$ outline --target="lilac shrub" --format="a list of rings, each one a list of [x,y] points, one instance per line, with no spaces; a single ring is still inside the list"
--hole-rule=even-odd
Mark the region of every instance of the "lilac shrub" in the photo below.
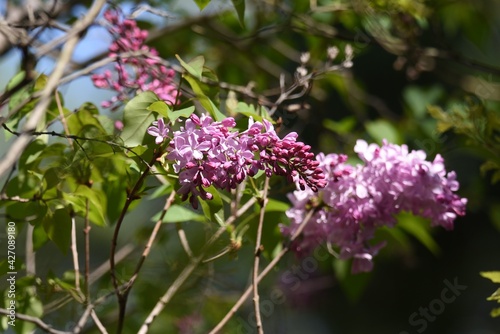
[[[106,70],[102,73],[92,75],[91,79],[96,87],[100,88],[109,89],[116,91],[117,95],[112,97],[111,100],[102,102],[102,106],[106,108],[116,108],[119,102],[128,100],[130,95],[146,91],[152,91],[161,99],[169,103],[174,104],[179,93],[177,87],[173,81],[175,75],[175,71],[161,64],[157,58],[158,54],[157,50],[149,47],[144,44],[148,35],[148,31],[140,29],[137,25],[136,21],[128,19],[122,19],[119,12],[115,10],[108,10],[104,13],[104,17],[109,24],[108,30],[115,39],[109,48],[109,57],[119,57],[114,66],[115,74],[110,70]],[[131,56],[123,56],[127,53],[139,52],[143,55]]]
[[[342,259],[353,259],[352,272],[370,272],[374,266],[372,260],[384,243],[372,246],[367,242],[373,238],[375,230],[382,226],[393,227],[396,223],[395,215],[404,211],[430,219],[433,226],[441,226],[448,230],[452,230],[455,217],[465,215],[466,199],[455,194],[459,187],[455,172],[446,172],[443,158],[438,154],[432,162],[426,160],[426,153],[420,150],[409,152],[406,145],[394,145],[384,141],[382,146],[367,143],[362,140],[358,140],[354,150],[365,164],[353,166],[345,163],[347,156],[334,154],[318,154],[317,160],[326,177],[327,185],[317,195],[308,189],[298,190],[288,195],[294,206],[286,212],[291,221],[291,226],[282,226],[282,233],[286,236],[292,235],[302,222],[308,210],[315,209],[315,213],[304,230],[302,238],[293,244],[293,249],[299,254],[304,254],[309,252],[320,243],[326,242],[336,246]]]
[[[285,176],[289,182],[295,182],[300,189],[309,189],[312,193],[326,185],[325,176],[322,169],[318,167],[320,162],[315,160],[314,154],[310,152],[311,147],[301,142],[296,142],[297,134],[292,132],[281,139],[276,133],[273,126],[269,121],[255,122],[250,118],[248,128],[243,133],[233,129],[236,125],[235,121],[231,116],[219,122],[215,122],[210,116],[204,115],[200,117],[193,114],[178,131],[174,131],[171,138],[167,138],[169,131],[165,126],[164,119],[160,119],[147,129],[149,134],[156,137],[156,144],[161,143],[165,138],[169,140],[166,158],[173,163],[174,172],[178,174],[181,187],[178,191],[183,200],[189,199],[194,208],[198,208],[198,197],[205,199],[211,199],[212,195],[204,189],[214,184],[216,188],[228,190],[233,189],[248,176],[254,176],[261,170],[265,172],[266,176],[278,175]]]

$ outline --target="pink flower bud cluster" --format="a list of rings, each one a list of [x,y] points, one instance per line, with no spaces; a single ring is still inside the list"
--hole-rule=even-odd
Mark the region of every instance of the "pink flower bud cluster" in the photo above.
[[[138,92],[151,91],[155,93],[160,99],[174,104],[179,91],[173,81],[175,75],[175,71],[164,66],[155,57],[159,54],[156,50],[145,45],[144,44],[148,35],[148,31],[140,29],[134,20],[121,18],[118,11],[112,10],[108,10],[104,13],[104,17],[110,24],[108,31],[114,36],[114,40],[109,49],[108,57],[118,57],[114,69],[114,74],[111,70],[106,70],[102,73],[92,75],[91,79],[96,87],[106,89],[110,89],[116,91],[117,95],[112,97],[111,100],[102,102],[102,106],[106,108],[116,108],[118,102],[123,101],[128,99],[130,95]],[[133,56],[123,56],[124,53],[138,52],[142,51],[145,55]]]
[[[393,227],[396,223],[395,214],[402,212],[408,212],[430,219],[433,226],[439,225],[448,230],[452,230],[455,217],[464,215],[467,199],[460,197],[454,193],[460,187],[454,172],[446,172],[443,158],[438,154],[432,162],[426,160],[426,153],[420,150],[409,152],[407,146],[390,144],[385,141],[381,147],[375,144],[368,145],[365,141],[359,139],[354,149],[365,164],[354,166],[345,164],[346,156],[334,154],[325,155],[320,153],[317,157],[329,183],[317,195],[306,189],[297,191],[288,195],[294,206],[286,212],[291,221],[291,226],[282,226],[282,233],[287,236],[292,235],[301,223],[309,210],[316,209],[315,213],[303,232],[302,238],[293,244],[294,250],[299,254],[308,253],[321,243],[327,242],[338,248],[341,259],[353,259],[352,272],[372,271],[373,266],[372,260],[384,243],[372,246],[367,242],[373,238],[376,228],[383,226]]]
[[[200,117],[193,114],[178,131],[173,132],[173,137],[170,141],[167,151],[167,159],[173,162],[173,169],[179,176],[179,182],[181,186],[177,193],[182,194],[183,200],[189,199],[195,209],[198,205],[198,197],[209,200],[213,196],[204,189],[212,185],[218,188],[228,190],[233,189],[247,177],[256,175],[259,170],[263,170],[267,176],[276,175],[286,176],[290,182],[294,182],[302,189],[309,187],[313,192],[326,185],[325,176],[308,145],[296,141],[297,133],[291,133],[280,140],[271,123],[266,120],[262,122],[255,122],[250,118],[248,129],[242,132],[231,129],[236,126],[235,119],[229,117],[220,122],[214,122],[210,116],[204,115]],[[168,136],[168,130],[165,129],[163,120],[158,120],[156,124],[148,129],[148,133],[156,137],[156,143],[160,143]]]

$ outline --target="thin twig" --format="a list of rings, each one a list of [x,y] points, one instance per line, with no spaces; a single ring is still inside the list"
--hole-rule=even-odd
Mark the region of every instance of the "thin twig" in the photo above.
[[[265,214],[265,208],[269,199],[267,197],[269,185],[269,177],[266,177],[265,180],[263,194],[261,205],[258,225],[257,230],[256,241],[254,255],[254,261],[252,282],[253,292],[253,296],[255,315],[257,330],[259,334],[263,334],[262,320],[261,318],[258,288],[258,279],[259,269],[260,255],[262,251],[261,239],[262,237],[262,232]]]
[[[91,316],[99,330],[102,334],[108,334],[107,330],[106,329],[101,322],[96,313],[94,309],[92,309],[91,314]]]
[[[82,330],[85,325],[86,324],[89,317],[90,316],[94,306],[92,305],[88,305],[77,324],[73,329],[73,333],[75,334],[79,334]]]
[[[114,56],[109,56],[90,64],[86,67],[77,71],[72,72],[60,80],[60,84],[64,84],[71,81],[76,79],[82,76],[90,74],[91,72],[116,61],[119,59],[123,59],[135,57],[148,56],[151,54],[143,50],[138,51],[121,53]]]
[[[34,251],[33,242],[33,238],[34,226],[30,224],[27,224],[26,243],[26,275],[28,276],[37,274],[36,273],[36,256]]]
[[[135,282],[142,267],[151,250],[152,245],[157,235],[159,230],[163,223],[163,219],[168,210],[171,206],[175,198],[176,192],[174,190],[166,200],[165,204],[160,216],[155,225],[147,243],[144,249],[140,259],[132,276],[126,284],[125,293],[129,292]]]
[[[71,217],[71,248],[70,246],[72,256],[73,266],[75,274],[75,289],[80,298],[81,297],[80,278],[80,274],[78,254],[77,244],[76,231],[76,219],[74,214],[72,214]]]
[[[85,226],[83,231],[84,235],[85,259],[85,274],[84,278],[85,300],[86,305],[91,303],[90,292],[90,232],[91,228],[89,216],[90,205],[88,197],[86,200],[85,222]]]
[[[316,212],[312,209],[305,217],[303,222],[291,237],[288,244],[284,247],[281,251],[265,268],[259,275],[257,279],[257,283],[259,283],[276,265],[290,249],[290,244],[300,235],[312,216]],[[235,304],[226,315],[208,334],[215,334],[219,332],[224,326],[234,315],[247,299],[250,295],[252,293],[253,287],[249,286],[245,292],[241,296]]]
[[[20,136],[16,139],[2,159],[0,159],[0,178],[17,161],[27,145],[31,142],[32,138],[30,134],[37,126],[44,116],[50,103],[53,93],[56,89],[67,65],[70,61],[74,50],[80,39],[82,34],[93,22],[105,4],[107,0],[95,0],[84,17],[76,22],[68,33],[71,36],[64,45],[60,55],[53,71],[49,77],[46,84],[41,93],[40,99],[34,108],[24,126],[24,130]]]
[[[74,299],[71,295],[67,295],[44,306],[44,314],[48,314],[58,309]],[[90,274],[89,280],[89,284],[91,285],[104,275],[109,273],[109,262],[110,261],[106,260],[95,270]],[[115,262],[118,263],[128,256],[135,248],[130,244],[128,244],[117,251],[115,258]],[[103,301],[98,302],[96,299],[92,305],[97,305]],[[114,295],[113,291],[110,295]],[[103,298],[98,298],[100,300]]]
[[[83,137],[75,135],[67,135],[58,133],[54,131],[33,131],[29,133],[33,136],[37,136],[46,135],[63,138],[69,138],[74,140],[81,147],[83,152],[84,150],[78,142],[78,140],[97,142],[106,144],[110,146],[119,148],[131,153],[139,159],[142,163],[151,168],[151,165],[147,162],[138,154],[129,147],[113,142],[113,141],[94,138]],[[1,124],[5,130],[12,134],[20,137],[23,133],[11,130],[6,124]]]
[[[146,334],[150,326],[154,320],[160,313],[168,303],[177,291],[190,276],[193,271],[203,259],[209,249],[222,234],[227,230],[227,226],[231,225],[235,220],[245,212],[256,202],[256,198],[252,198],[239,209],[236,215],[232,215],[226,220],[225,224],[218,229],[206,243],[198,256],[191,258],[190,262],[182,271],[170,286],[162,297],[158,301],[140,328],[137,334]]]
[[[54,329],[48,324],[42,321],[40,318],[27,315],[22,313],[16,312],[16,318],[20,320],[26,321],[34,324],[40,328],[41,329],[49,333],[54,334],[72,334],[72,332],[61,331],[59,330]],[[10,311],[4,308],[0,308],[0,314],[6,315],[10,315]]]
[[[64,115],[64,111],[62,105],[59,95],[57,91],[55,91],[55,98],[59,113],[62,125],[63,125],[64,133],[65,131],[66,135],[70,135],[70,133],[69,128]],[[68,142],[71,147],[73,146],[72,139],[67,137]]]
[[[125,318],[125,314],[127,298],[127,294],[122,292],[120,289],[116,275],[116,265],[114,260],[118,237],[120,230],[122,224],[129,207],[134,200],[137,199],[137,195],[146,177],[150,173],[150,168],[148,167],[142,173],[135,183],[133,188],[128,192],[127,198],[116,224],[113,236],[111,241],[110,260],[110,270],[111,278],[119,304],[119,315],[117,333],[118,334],[122,333]],[[152,165],[153,165],[162,152],[161,150],[157,150],[148,166]]]
[[[176,228],[179,238],[179,239],[184,250],[188,256],[188,257],[192,258],[194,256],[192,251],[190,247],[184,230],[182,227],[181,223],[176,223]]]

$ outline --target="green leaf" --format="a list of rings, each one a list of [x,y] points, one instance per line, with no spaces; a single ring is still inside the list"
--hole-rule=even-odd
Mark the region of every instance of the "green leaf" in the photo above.
[[[79,185],[73,193],[64,193],[63,196],[66,201],[72,205],[74,211],[81,217],[85,217],[87,210],[87,199],[89,202],[89,212],[88,216],[91,222],[99,226],[106,226],[107,202],[106,196],[101,190],[90,188],[86,186]],[[117,195],[117,199],[122,198]]]
[[[236,11],[238,15],[239,21],[242,27],[244,27],[245,5],[245,0],[231,0]]]
[[[71,228],[72,224],[69,209],[67,208],[56,209],[54,213],[48,212],[43,221],[43,225],[44,229],[48,236],[56,245],[62,253],[66,254],[70,246],[71,240]]]
[[[47,206],[42,202],[36,201],[24,203],[17,202],[7,206],[6,210],[9,217],[12,217],[12,219],[30,222],[34,224],[41,222],[44,218],[47,211]]]
[[[148,128],[154,120],[153,111],[147,109],[155,102],[158,101],[158,97],[153,93],[148,91],[140,94],[135,97],[126,104],[124,111],[124,127],[122,133],[122,137],[125,146],[136,146],[141,144]]]
[[[111,182],[106,182],[103,186],[103,192],[105,193],[106,201],[106,214],[109,222],[112,223],[116,221],[120,215],[123,207],[125,204],[127,196],[126,183],[122,180],[118,179]]]
[[[398,144],[402,143],[401,137],[398,131],[394,125],[389,122],[385,120],[375,120],[377,121],[367,122],[365,125],[367,131],[373,139],[380,143],[385,139],[391,143]]]
[[[263,118],[256,110],[254,106],[243,102],[238,102],[235,109],[234,108],[234,112],[242,114],[248,117],[251,117],[256,121],[262,122]]]
[[[412,111],[414,116],[418,118],[425,118],[427,110],[427,106],[437,103],[440,98],[444,95],[444,91],[442,87],[438,85],[429,87],[411,86],[407,87],[403,94],[406,103]]]
[[[213,198],[210,200],[205,200],[199,199],[202,209],[205,215],[210,221],[214,222],[218,222],[221,218],[220,212],[223,208],[223,204],[222,199],[219,193],[213,185],[204,190],[212,194]],[[217,213],[220,215],[216,218]]]
[[[94,223],[99,226],[106,226],[106,221],[105,219],[106,215],[106,205],[107,201],[105,195],[101,190],[90,188],[86,186],[79,186],[75,192],[75,195],[80,197],[89,201],[89,219]],[[80,210],[74,210],[78,213],[83,217],[85,216],[86,209],[84,205],[83,207],[77,208]]]
[[[212,0],[194,0],[194,1],[197,5],[199,7],[200,11],[204,9],[211,1]]]
[[[206,218],[202,215],[195,212],[193,210],[180,205],[175,204],[170,207],[165,215],[162,220],[163,223],[174,223],[192,221],[205,222]],[[151,221],[157,221],[161,213],[159,213],[153,217]]]
[[[496,308],[492,310],[490,314],[492,318],[493,317],[499,317],[500,315],[500,308]]]
[[[16,108],[20,104],[31,96],[33,92],[33,85],[29,85],[24,87],[13,93],[9,101],[9,110]],[[27,113],[33,109],[35,102],[36,101],[32,101],[23,107],[15,114],[10,117],[7,123],[10,129],[15,129],[20,121]],[[25,71],[21,71],[12,78],[7,85],[6,90],[10,90],[19,84],[26,78]]]
[[[156,112],[165,118],[166,118],[166,124],[169,120],[169,114],[171,113],[171,109],[165,101],[157,101],[153,103],[146,109],[148,110]]]
[[[170,194],[172,190],[172,185],[168,183],[166,184],[161,184],[160,186],[156,187],[154,192],[149,196],[149,199],[154,199],[165,196]]]
[[[32,288],[25,288],[26,291],[30,291],[29,294],[23,296],[18,302],[18,307],[17,311],[20,313],[25,314],[34,318],[40,318],[43,314],[43,305],[37,297],[33,295]],[[16,333],[20,333],[25,334],[31,333],[35,330],[36,326],[34,324],[27,321],[19,321],[17,320],[15,329]]]
[[[58,185],[62,180],[60,169],[55,167],[54,167],[47,169],[44,174],[43,180],[45,183],[45,189],[47,190],[52,188]]]
[[[480,274],[481,276],[490,280],[494,283],[500,283],[500,271],[492,271],[488,272],[480,272]]]
[[[363,292],[366,288],[369,282],[371,276],[370,273],[362,273],[352,274],[350,271],[352,261],[335,259],[333,263],[334,270],[339,280],[341,288],[349,300],[349,301],[353,303],[357,301],[361,296]]]
[[[33,243],[33,247],[35,251],[41,248],[49,239],[43,227],[43,224],[36,224],[33,230],[32,239]]]
[[[284,212],[289,209],[290,205],[291,204],[283,202],[270,198],[267,203],[265,210],[267,212],[277,211],[278,212]]]
[[[398,218],[398,227],[402,229],[408,233],[413,236],[418,240],[430,251],[436,256],[440,254],[440,249],[438,245],[432,237],[427,227],[429,223],[423,218],[411,215],[412,214],[399,214],[397,220]]]
[[[200,55],[194,58],[190,61],[187,63],[181,59],[179,55],[175,54],[177,55],[175,55],[178,60],[183,68],[190,74],[197,79],[200,80],[202,79],[203,68],[205,61],[204,57]]]
[[[356,124],[356,119],[353,117],[346,117],[339,121],[334,121],[329,119],[325,119],[323,122],[323,127],[335,133],[342,134],[347,134],[353,131],[354,128]]]
[[[215,121],[221,121],[226,118],[218,109],[214,104],[204,93],[200,86],[198,81],[193,77],[189,75],[184,76],[184,77],[191,87],[201,105],[210,115]]]
[[[172,123],[180,117],[187,118],[195,111],[195,107],[193,106],[188,107],[183,109],[173,111],[169,111],[168,116],[169,114],[169,118]]]
[[[70,114],[67,118],[67,122],[68,128],[70,133],[78,135],[83,136],[87,135],[89,131],[96,131],[100,135],[106,135],[106,133],[99,121],[93,113],[91,109],[85,108],[81,108],[74,113]]]
[[[496,301],[500,303],[500,288],[496,290],[491,296],[486,299],[489,301]]]

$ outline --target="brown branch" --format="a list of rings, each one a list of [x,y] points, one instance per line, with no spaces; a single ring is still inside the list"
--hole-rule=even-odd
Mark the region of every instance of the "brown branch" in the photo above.
[[[16,318],[20,320],[26,321],[34,324],[40,328],[41,329],[49,333],[54,334],[72,334],[72,332],[69,332],[57,330],[52,328],[51,326],[44,322],[39,318],[16,312]],[[0,314],[8,315],[10,314],[9,310],[8,310],[4,308],[0,308]]]
[[[67,65],[70,61],[74,50],[81,37],[81,35],[94,21],[106,2],[105,0],[95,0],[85,16],[81,19],[75,22],[69,33],[73,36],[67,41],[63,47],[60,57],[57,62],[53,71],[49,77],[45,86],[41,92],[40,99],[31,113],[24,126],[24,130],[11,146],[8,151],[0,161],[0,177],[17,161],[26,147],[30,142],[32,137],[29,133],[34,130],[45,114],[53,93],[56,89]]]
[[[291,237],[288,244],[284,247],[281,251],[266,267],[259,275],[257,279],[257,283],[259,283],[276,265],[290,249],[290,244],[300,235],[312,216],[316,212],[312,210],[305,217],[303,222]],[[237,311],[251,294],[253,289],[253,285],[250,285],[247,289],[241,296],[235,304],[226,315],[208,334],[214,334],[218,333]]]
[[[261,318],[258,288],[258,283],[259,265],[262,248],[261,242],[263,226],[265,214],[265,208],[267,204],[268,200],[267,196],[269,187],[269,177],[266,177],[265,180],[261,205],[257,230],[255,247],[254,256],[254,262],[252,280],[252,284],[253,296],[255,315],[257,330],[259,334],[263,334],[262,320]]]
[[[190,276],[194,269],[198,266],[205,256],[207,251],[224,232],[227,231],[227,226],[233,224],[235,220],[245,212],[256,202],[256,198],[252,198],[239,209],[236,215],[232,215],[226,220],[225,225],[220,227],[205,244],[200,252],[200,255],[192,258],[190,262],[181,272],[167,290],[165,294],[160,298],[140,328],[137,334],[147,334],[149,327],[155,319],[168,303],[178,290]]]
[[[169,208],[170,208],[174,201],[176,193],[175,191],[172,191],[169,197],[166,199],[165,204],[160,216],[155,225],[147,243],[144,249],[140,259],[131,278],[129,280],[125,285],[124,293],[127,295],[135,282],[143,265],[151,250],[152,245],[156,237],[159,230],[163,223],[163,219]]]
[[[124,205],[117,221],[111,242],[110,259],[110,271],[112,283],[119,303],[119,315],[117,333],[119,334],[122,332],[125,318],[126,305],[127,299],[127,293],[124,293],[120,287],[116,275],[115,253],[117,245],[117,240],[124,219],[130,205],[136,199],[146,177],[149,173],[151,168],[147,167],[142,173],[134,185],[132,189],[128,192],[126,201]],[[153,165],[163,152],[158,149],[152,158],[150,164],[147,166]]]

